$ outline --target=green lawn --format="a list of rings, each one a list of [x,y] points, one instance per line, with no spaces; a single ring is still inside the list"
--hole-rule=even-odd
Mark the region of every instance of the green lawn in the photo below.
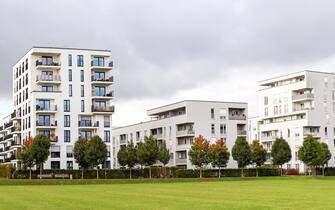
[[[51,210],[56,209],[122,209],[126,210],[137,209],[149,210],[150,209],[179,209],[183,210],[210,209],[310,209],[335,209],[335,177],[320,178],[300,177],[269,177],[265,178],[253,178],[241,179],[235,178],[216,180],[171,180],[162,182],[158,180],[148,181],[134,181],[130,183],[120,180],[109,180],[102,184],[96,184],[95,181],[86,181],[84,185],[77,181],[72,186],[68,180],[60,184],[55,186],[56,182],[51,180],[48,185],[23,185],[28,181],[12,180],[0,180],[0,209],[35,209]],[[38,184],[39,180],[34,180],[35,184]]]

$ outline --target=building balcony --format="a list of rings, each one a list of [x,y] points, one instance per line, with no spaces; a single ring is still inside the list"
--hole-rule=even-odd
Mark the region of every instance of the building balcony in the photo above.
[[[98,122],[93,122],[90,120],[79,120],[78,123],[78,127],[80,128],[84,128],[86,129],[91,128],[95,129],[99,127],[99,122],[97,121]]]
[[[237,130],[237,135],[240,136],[246,136],[247,135],[247,131],[245,130]]]
[[[181,131],[177,131],[176,134],[177,137],[186,136],[194,136],[195,135],[195,131],[193,130],[179,130]]]
[[[4,141],[13,139],[13,134],[9,134],[3,137]]]
[[[108,62],[92,60],[91,63],[91,69],[94,70],[105,70],[107,71],[112,69],[113,68],[113,64],[112,60],[111,62]]]
[[[190,144],[177,144],[176,147],[176,151],[182,151],[189,150],[190,149],[192,145]]]
[[[57,122],[56,120],[52,122],[39,122],[37,119],[36,124],[36,129],[55,129],[57,126]]]
[[[297,101],[303,101],[310,100],[314,100],[314,94],[310,93],[304,93],[306,94],[293,95],[292,97],[292,101],[296,102]]]
[[[5,123],[4,125],[4,129],[9,129],[13,126],[13,122],[12,121],[8,123]]]
[[[98,84],[101,85],[109,85],[113,83],[114,82],[114,78],[113,76],[109,77],[102,78],[98,78],[93,75],[91,78],[92,85]]]
[[[127,141],[126,139],[121,139],[120,141],[120,145],[126,145]]]
[[[246,120],[246,115],[244,114],[233,114],[229,115],[229,120]]]
[[[61,83],[61,79],[60,75],[37,75],[36,78],[36,84],[40,85],[41,84],[59,84]]]
[[[43,107],[39,105],[36,105],[36,113],[56,113],[57,111],[57,105],[47,107]]]
[[[36,69],[59,69],[61,66],[59,62],[53,62],[55,61],[49,62],[44,62],[40,60],[37,60],[36,63]]]
[[[94,104],[91,108],[91,111],[94,113],[100,113],[104,114],[109,113],[114,113],[114,106],[94,106]]]
[[[151,136],[157,140],[160,139],[163,139],[163,135],[161,133],[159,134],[154,134]]]
[[[180,159],[178,158],[174,161],[176,161],[176,165],[186,165],[187,163],[187,159],[186,158],[184,159]]]
[[[11,129],[12,134],[16,134],[16,135],[21,133],[21,126],[16,126],[12,127],[12,131]]]
[[[278,136],[261,136],[261,142],[264,142],[275,141],[276,138],[278,138]]]
[[[107,93],[102,93],[94,91],[92,91],[92,99],[105,99],[109,100],[113,98],[114,97],[114,93],[113,91],[105,92]]]

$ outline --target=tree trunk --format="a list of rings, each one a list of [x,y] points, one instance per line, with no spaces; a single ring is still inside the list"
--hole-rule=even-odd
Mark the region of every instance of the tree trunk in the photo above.
[[[282,177],[283,173],[282,164],[280,169],[281,173],[280,173]]]
[[[42,171],[43,163],[40,163],[40,179],[42,179]]]
[[[82,166],[82,170],[80,171],[82,171],[81,175],[81,179],[85,178],[84,177],[84,168]]]
[[[31,166],[29,169],[29,178],[31,181],[31,176],[32,172],[31,171]]]
[[[97,176],[96,178],[99,179],[99,167],[97,165],[97,174],[96,172]]]
[[[322,166],[322,176],[325,176],[325,168],[326,167]]]
[[[133,168],[129,167],[130,173],[130,179],[132,179],[132,170],[131,169]]]
[[[221,167],[219,165],[219,178],[221,178]]]
[[[152,178],[151,175],[151,166],[149,166],[149,178],[151,179]]]
[[[200,167],[200,178],[202,178],[202,167]]]
[[[258,167],[256,165],[256,177],[258,177]]]
[[[242,167],[241,176],[242,177],[244,177],[244,167]]]

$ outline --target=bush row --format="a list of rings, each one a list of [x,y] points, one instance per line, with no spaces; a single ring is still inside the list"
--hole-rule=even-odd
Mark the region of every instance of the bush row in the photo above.
[[[152,167],[152,178],[161,178],[165,177],[172,178],[199,178],[199,170],[186,169],[174,168],[168,168]],[[109,169],[105,170],[101,169],[99,172],[99,179],[128,179],[130,174],[129,169]],[[73,179],[81,179],[81,170],[44,170],[43,174],[67,174],[71,174]],[[280,174],[279,169],[273,168],[262,168],[258,169],[258,176],[279,176]],[[149,168],[143,169],[132,169],[132,178],[136,179],[145,178],[149,178]],[[241,177],[241,169],[221,169],[221,177]],[[25,179],[29,178],[29,170],[18,170],[13,173],[12,179],[13,178]],[[203,170],[203,177],[209,178],[214,177],[218,177],[219,171],[215,169],[209,170]],[[84,170],[84,179],[96,179],[96,170]],[[244,169],[244,176],[249,177],[256,176],[256,169]],[[32,178],[38,178],[39,171],[34,170],[32,173]]]
[[[11,166],[13,165],[7,164],[8,165],[3,164],[0,164],[0,178],[10,178],[14,170],[15,169]]]

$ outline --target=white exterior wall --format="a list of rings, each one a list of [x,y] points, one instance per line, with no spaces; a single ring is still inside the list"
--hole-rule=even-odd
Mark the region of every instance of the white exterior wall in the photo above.
[[[199,135],[202,135],[213,143],[217,139],[223,138],[226,142],[227,146],[230,152],[237,136],[237,125],[240,124],[243,131],[238,134],[242,136],[246,136],[247,122],[246,118],[247,114],[247,103],[241,103],[217,102],[205,101],[183,101],[154,109],[148,110],[148,115],[154,116],[158,116],[162,113],[184,107],[186,110],[185,114],[161,119],[154,120],[124,127],[113,129],[113,145],[116,145],[113,149],[115,167],[118,167],[117,162],[117,153],[121,145],[125,145],[132,140],[134,144],[138,143],[143,140],[144,136],[150,136],[150,130],[156,128],[161,128],[162,132],[162,137],[159,137],[158,140],[164,140],[171,153],[171,158],[169,166],[185,166],[188,168],[194,168],[188,158],[188,152],[191,147],[192,140]],[[182,124],[191,124],[193,128],[191,134],[185,135],[177,135],[177,126]],[[229,108],[235,108],[243,110],[243,117],[239,120],[233,120],[229,118]],[[184,137],[188,137],[191,141],[181,144],[178,144],[178,139]],[[231,157],[227,167],[231,168],[237,167],[236,163]],[[226,125],[226,133],[220,133],[220,124]],[[178,158],[180,152],[186,153],[186,158]],[[210,128],[213,123],[215,126],[215,132],[213,135]],[[136,140],[136,131],[141,133],[139,141]],[[214,109],[214,119],[211,115],[211,109]],[[220,110],[226,110],[226,116],[220,112]],[[121,135],[126,136],[126,140],[121,140]],[[132,134],[133,139],[130,138]]]
[[[294,168],[299,169],[302,173],[305,169],[304,164],[298,159],[297,154],[298,149],[302,145],[304,137],[311,133],[315,137],[321,141],[327,143],[333,157],[329,162],[329,166],[334,166],[334,152],[335,103],[335,75],[330,73],[317,72],[311,71],[304,71],[260,82],[260,85],[265,86],[273,84],[279,81],[286,81],[295,78],[305,78],[301,81],[296,81],[292,83],[263,89],[259,91],[259,107],[260,121],[263,123],[259,126],[261,137],[261,141],[270,153],[272,143],[276,137],[283,137],[290,145],[292,152],[292,160],[284,166],[287,168]],[[286,121],[278,122],[266,123],[267,120],[272,120],[281,117],[287,117]],[[268,137],[264,134],[272,130],[275,135]],[[264,104],[264,97],[268,97],[268,105]],[[278,113],[274,113],[275,106],[278,106]],[[268,108],[268,115],[265,117],[265,108]],[[291,120],[287,119],[290,116],[297,119]],[[307,93],[307,95],[298,95],[302,93]],[[281,113],[279,113],[279,105],[281,108]],[[327,128],[327,134],[324,132]],[[285,111],[285,106],[287,107]]]
[[[108,65],[111,60],[111,54],[109,50],[92,50],[69,48],[55,48],[33,47],[25,56],[21,58],[13,68],[13,101],[15,110],[20,116],[19,122],[21,126],[21,131],[17,135],[22,145],[29,137],[33,137],[38,134],[40,130],[49,130],[57,140],[53,138],[51,151],[60,146],[60,158],[53,158],[49,157],[44,166],[47,169],[51,168],[51,161],[59,161],[61,169],[67,169],[67,161],[72,161],[74,170],[78,167],[73,158],[67,157],[67,146],[74,146],[75,141],[79,138],[81,130],[92,131],[92,135],[99,135],[104,141],[104,131],[109,131],[111,140],[111,116],[114,111],[112,104],[114,96],[94,97],[92,91],[95,86],[105,86],[108,92],[113,91],[113,82],[91,82],[91,76],[96,71],[105,72],[105,78],[113,77],[112,67]],[[57,62],[61,66],[54,66],[36,65],[36,61],[41,59],[42,56],[53,56],[53,62]],[[109,108],[108,111],[96,112],[92,112],[91,106],[98,100],[106,102]],[[50,115],[52,126],[37,126],[38,115]],[[37,77],[40,76],[42,71],[48,71],[53,72],[53,75],[57,75],[57,78],[51,79],[54,81],[37,81]],[[43,99],[50,100],[51,110],[43,111],[37,110],[38,100]],[[99,126],[79,126],[79,119],[83,116],[89,117],[92,123],[99,122]],[[100,57],[104,57],[104,66],[92,66],[91,61],[94,56]],[[53,85],[54,92],[41,92],[43,85]],[[77,65],[77,55],[83,55],[84,67],[78,67]],[[64,142],[64,130],[70,130],[71,137],[69,142]],[[70,100],[70,112],[64,112],[64,100]],[[70,115],[70,127],[64,127],[64,115]],[[28,60],[28,69],[24,68],[24,71],[16,77],[17,69],[25,65]],[[72,54],[72,66],[69,66],[68,59],[68,54]],[[111,142],[106,140],[107,147],[111,152]],[[72,81],[69,81],[69,69],[72,69]],[[109,123],[104,124],[104,116],[109,117]],[[81,81],[81,70],[84,70],[84,82]],[[81,96],[81,85],[84,85],[84,97]],[[84,100],[84,112],[81,111],[81,101]],[[72,84],[72,97],[69,93],[69,85]],[[28,88],[28,98],[22,96]],[[108,159],[112,167],[112,154]],[[21,89],[16,85],[21,81]],[[24,81],[28,76],[28,84]],[[21,102],[16,99],[20,97],[21,93]],[[26,122],[27,126],[22,125]],[[57,125],[54,124],[57,120]]]

